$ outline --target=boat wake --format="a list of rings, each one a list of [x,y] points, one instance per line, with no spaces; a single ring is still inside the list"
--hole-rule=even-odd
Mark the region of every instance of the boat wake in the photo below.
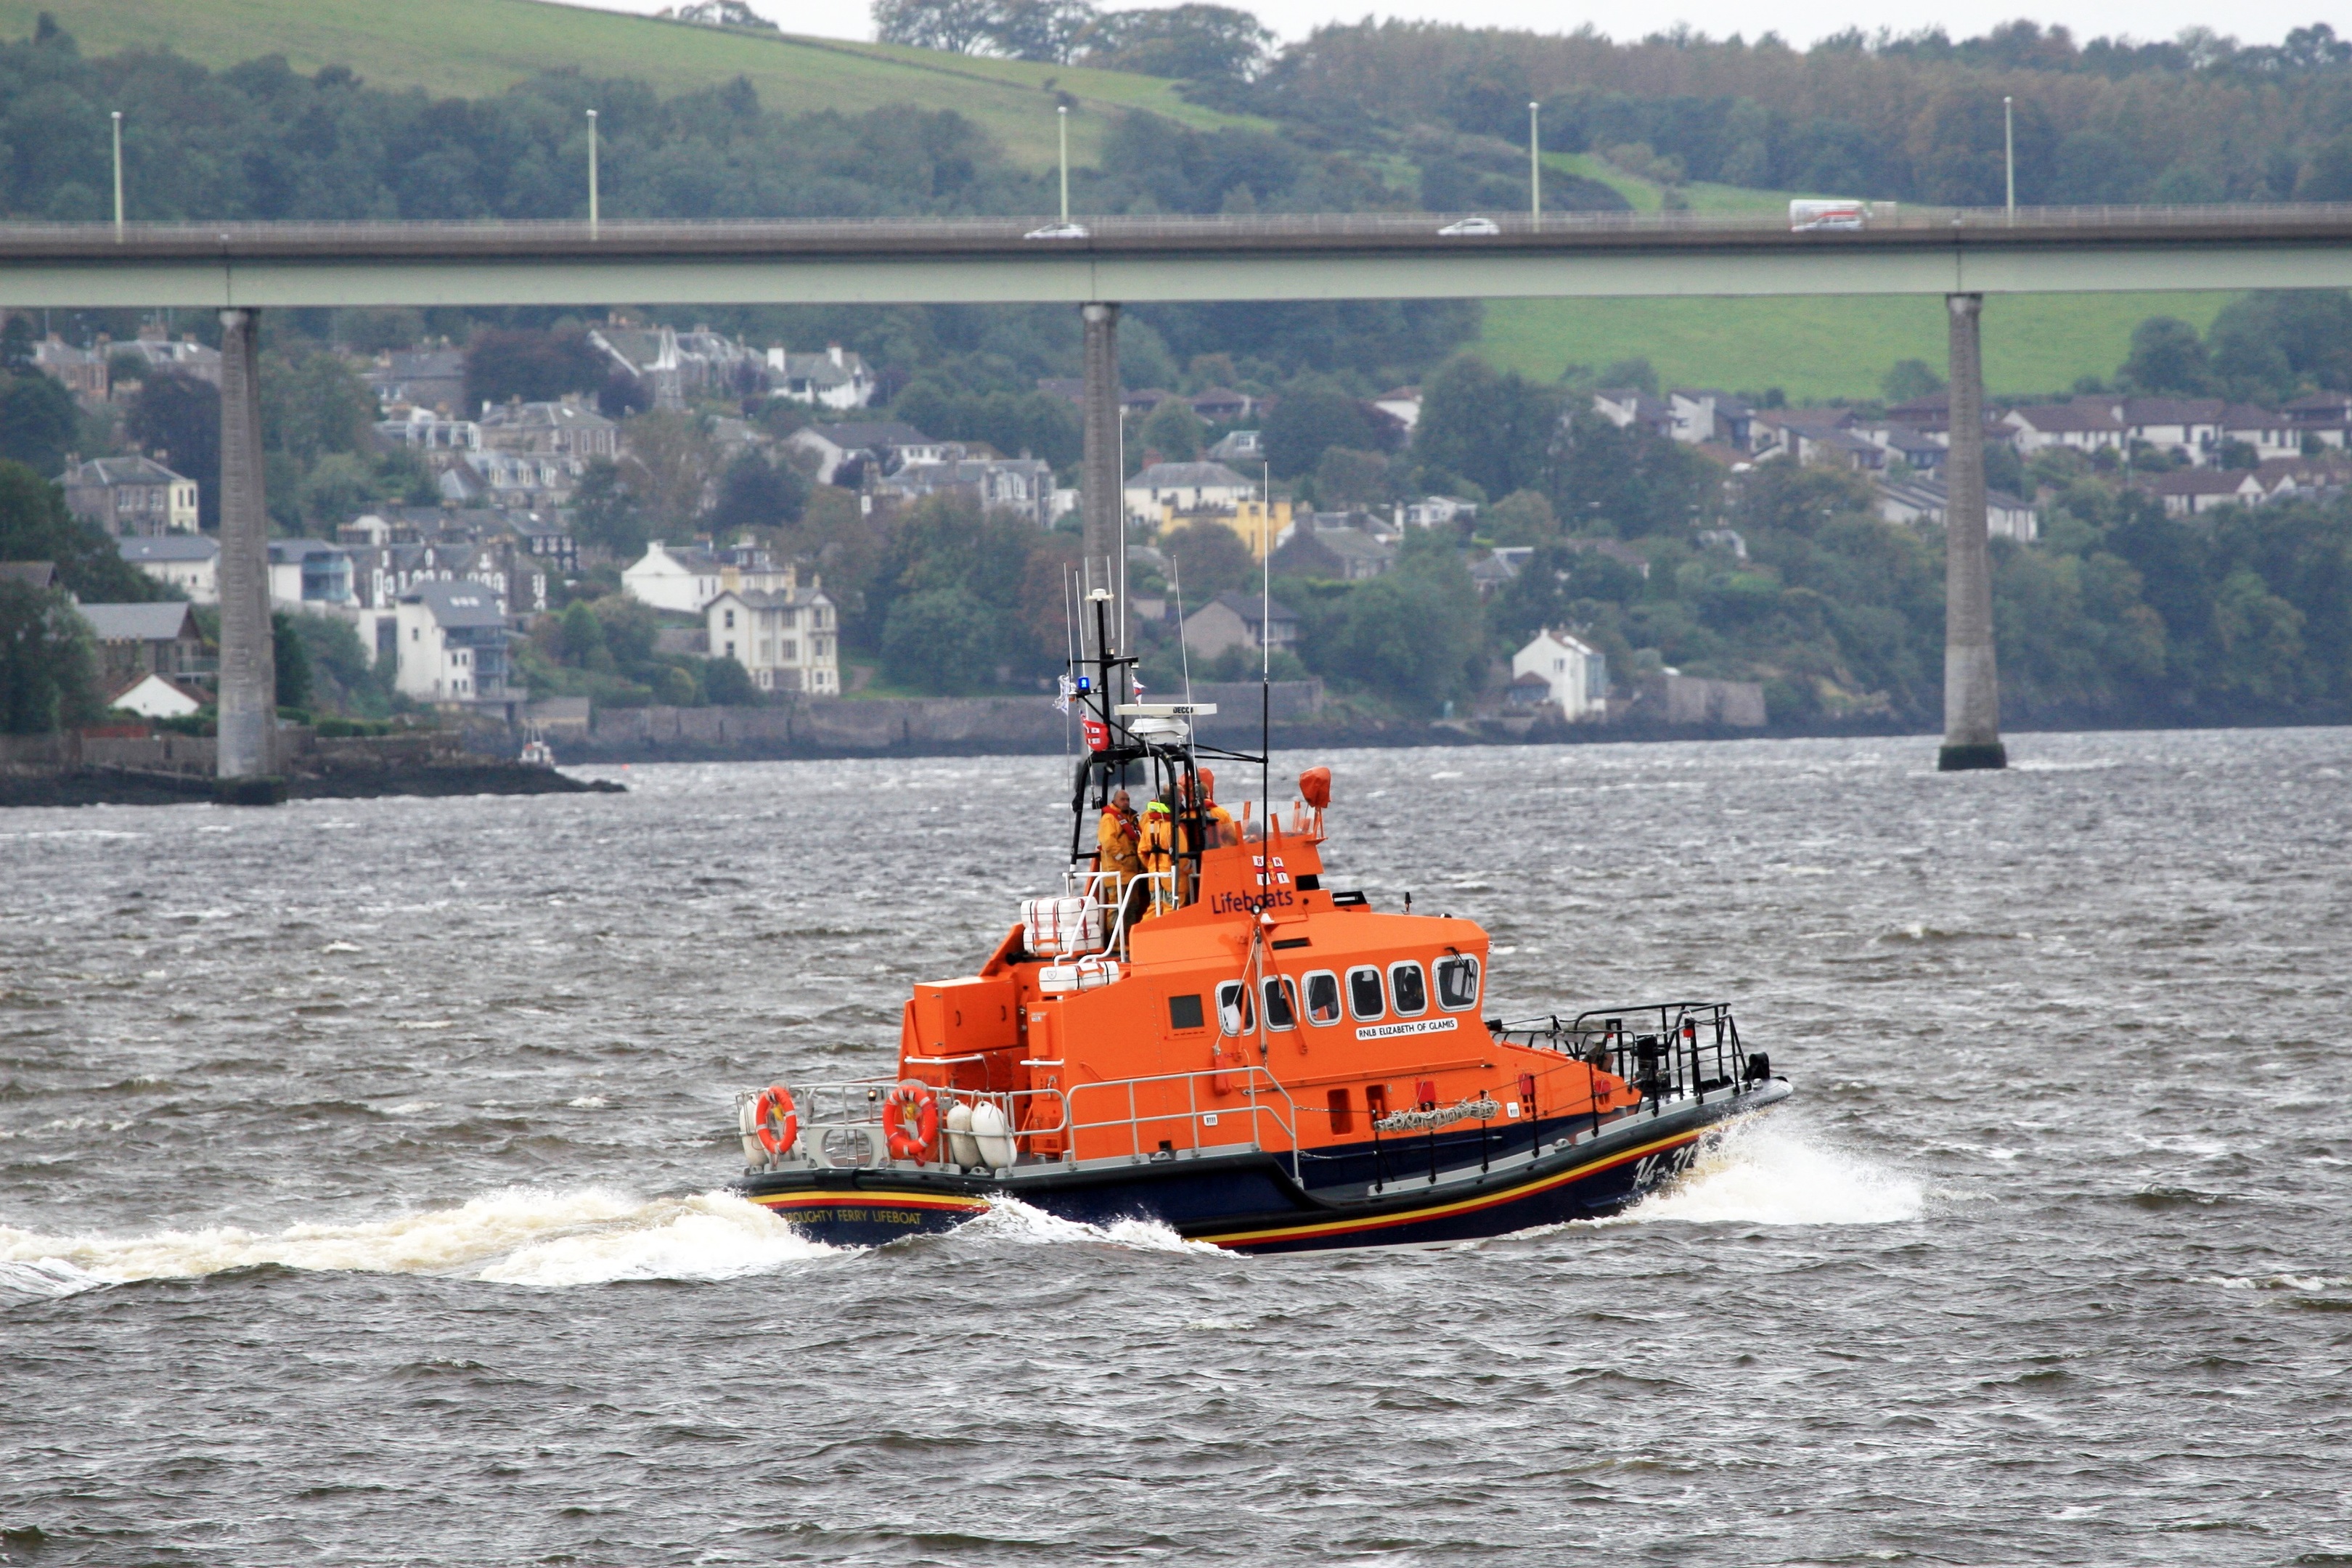
[[[1089,1244],[1145,1252],[1191,1252],[1223,1257],[1224,1250],[1207,1243],[1188,1241],[1163,1222],[1139,1218],[1122,1219],[1104,1226],[1064,1219],[1009,1194],[992,1194],[987,1212],[948,1234],[957,1243],[1000,1243],[1016,1245],[1046,1245]]]
[[[1707,1138],[1688,1172],[1605,1225],[1671,1222],[1707,1225],[1843,1226],[1895,1224],[1918,1219],[1926,1205],[1923,1189],[1916,1180],[1851,1153],[1813,1142],[1790,1128],[1761,1119],[1732,1123]]]
[[[196,1278],[234,1269],[270,1265],[306,1270],[417,1274],[553,1289],[646,1279],[709,1280],[760,1273],[837,1251],[777,1224],[765,1209],[723,1192],[643,1202],[600,1189],[561,1191],[512,1187],[451,1208],[425,1210],[384,1220],[343,1225],[302,1224],[268,1235],[229,1226],[163,1231],[142,1237],[51,1236],[0,1226],[0,1303],[65,1296],[105,1285],[151,1279]]]

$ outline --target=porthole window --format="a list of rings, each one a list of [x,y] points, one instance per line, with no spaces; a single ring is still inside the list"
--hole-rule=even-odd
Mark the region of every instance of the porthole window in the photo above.
[[[1304,991],[1307,1022],[1317,1026],[1329,1026],[1339,1022],[1341,1015],[1340,985],[1338,976],[1330,971],[1310,973],[1305,977]]]
[[[1426,1010],[1427,1001],[1425,981],[1422,967],[1417,963],[1406,962],[1391,965],[1389,973],[1390,989],[1394,1009],[1399,1016],[1408,1017],[1417,1016]]]
[[[1466,955],[1450,955],[1436,961],[1433,970],[1439,1006],[1449,1011],[1460,1011],[1474,1008],[1478,1001],[1479,963],[1476,958]]]
[[[1243,982],[1234,981],[1219,984],[1216,992],[1217,1008],[1221,1031],[1226,1036],[1238,1036],[1252,1032],[1255,1026],[1248,988]]]
[[[1292,982],[1286,977],[1273,976],[1264,979],[1262,983],[1267,1027],[1271,1030],[1293,1030],[1297,1024],[1297,991]]]
[[[1381,976],[1378,969],[1370,965],[1350,969],[1348,974],[1348,994],[1350,1016],[1358,1022],[1376,1021],[1383,1016],[1385,1009]]]

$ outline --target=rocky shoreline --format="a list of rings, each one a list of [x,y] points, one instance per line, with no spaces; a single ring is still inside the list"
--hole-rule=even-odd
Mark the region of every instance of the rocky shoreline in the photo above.
[[[230,804],[264,804],[290,799],[626,793],[625,786],[614,782],[581,780],[550,768],[479,758],[366,769],[341,769],[252,783],[236,796],[225,795],[218,781],[203,775],[105,765],[0,770],[0,807],[187,805],[226,800]]]

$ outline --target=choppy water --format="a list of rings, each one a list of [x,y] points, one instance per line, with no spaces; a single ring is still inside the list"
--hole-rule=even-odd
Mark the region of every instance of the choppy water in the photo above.
[[[1058,759],[637,768],[630,795],[0,813],[0,1561],[46,1563],[1325,1562],[2352,1563],[2352,1129],[2345,1112],[2350,731],[2018,737],[2011,773],[1937,776],[1927,741],[1348,753],[1335,757],[1334,881],[1488,922],[1497,1003],[1535,1012],[1661,994],[1728,996],[1801,1095],[1631,1216],[1437,1253],[1242,1260],[1138,1224],[1102,1233],[1013,1209],[950,1237],[865,1254],[820,1248],[717,1190],[736,1163],[728,1095],[787,1064],[881,1068],[908,982],[969,969],[1066,842]]]

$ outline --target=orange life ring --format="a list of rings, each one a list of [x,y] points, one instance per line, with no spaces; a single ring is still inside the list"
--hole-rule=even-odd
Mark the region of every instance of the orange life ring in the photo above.
[[[795,1104],[788,1088],[777,1083],[762,1091],[754,1107],[755,1135],[772,1158],[781,1157],[793,1146],[798,1137],[799,1128]]]
[[[940,1124],[937,1097],[921,1080],[910,1078],[900,1081],[886,1097],[884,1108],[886,1140],[890,1156],[923,1163],[937,1139]]]

